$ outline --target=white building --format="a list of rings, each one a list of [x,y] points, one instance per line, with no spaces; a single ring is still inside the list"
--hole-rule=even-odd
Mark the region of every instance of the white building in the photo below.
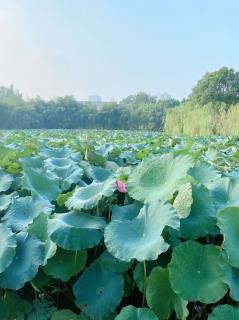
[[[97,104],[101,104],[102,102],[102,97],[97,95],[90,95],[88,98],[90,102],[97,103]]]

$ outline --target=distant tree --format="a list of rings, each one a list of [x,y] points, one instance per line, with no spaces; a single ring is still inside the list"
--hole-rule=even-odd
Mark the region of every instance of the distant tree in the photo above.
[[[172,98],[168,99],[162,100],[160,100],[157,102],[157,106],[161,108],[166,110],[167,109],[173,108],[179,105],[180,103],[180,101]]]
[[[14,89],[14,88],[12,84],[9,88],[7,87],[1,86],[0,89],[0,102],[3,104],[15,106],[19,107],[24,105],[24,100],[21,93]]]
[[[157,99],[156,96],[153,96],[143,92],[139,92],[139,93],[135,95],[131,95],[123,99],[120,103],[120,104],[125,105],[131,105],[148,104],[152,104],[156,103]]]
[[[189,97],[189,100],[196,103],[200,105],[204,105],[213,102],[223,102],[229,105],[239,102],[239,72],[236,72],[232,69],[226,68],[228,67],[224,67],[214,72],[206,73],[202,79],[198,81],[197,85],[193,88],[192,93]]]

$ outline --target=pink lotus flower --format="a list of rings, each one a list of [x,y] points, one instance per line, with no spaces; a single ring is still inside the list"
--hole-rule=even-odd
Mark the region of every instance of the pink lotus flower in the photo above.
[[[126,193],[127,191],[126,183],[122,181],[117,181],[116,183],[118,191],[122,193]]]

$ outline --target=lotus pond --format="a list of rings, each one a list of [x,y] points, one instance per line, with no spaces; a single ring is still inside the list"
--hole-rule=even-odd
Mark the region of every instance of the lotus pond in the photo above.
[[[33,131],[0,131],[0,320],[137,320],[196,319],[222,320],[239,319],[239,138],[229,137],[172,137],[156,133],[141,132],[69,130]]]

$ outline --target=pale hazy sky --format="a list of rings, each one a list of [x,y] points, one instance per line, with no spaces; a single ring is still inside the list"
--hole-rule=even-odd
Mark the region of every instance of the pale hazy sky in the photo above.
[[[99,94],[106,100],[113,98],[118,99],[140,91],[156,94],[167,92],[180,99],[188,95],[198,79],[207,71],[212,71],[225,65],[239,70],[239,0],[83,0],[0,0],[0,86],[13,84],[26,96],[34,96],[38,95],[48,98],[71,93],[80,99],[87,99],[88,95]]]

